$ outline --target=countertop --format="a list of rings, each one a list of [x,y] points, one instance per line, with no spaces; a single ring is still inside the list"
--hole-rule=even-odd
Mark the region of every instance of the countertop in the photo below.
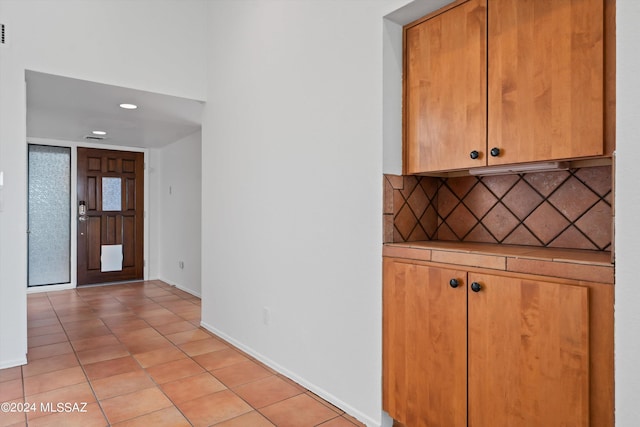
[[[386,243],[383,248],[383,256],[411,259],[480,268],[577,280],[614,284],[614,269],[611,252],[568,249],[542,248],[525,246],[437,241],[417,241],[401,243]]]

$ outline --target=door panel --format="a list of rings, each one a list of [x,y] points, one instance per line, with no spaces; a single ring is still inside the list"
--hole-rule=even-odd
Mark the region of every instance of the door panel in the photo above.
[[[135,210],[135,204],[136,184],[136,180],[130,179],[126,179],[125,182],[126,183],[125,190],[125,196],[124,209],[128,211]]]
[[[487,158],[490,165],[603,155],[604,112],[603,107],[604,87],[603,12],[604,2],[600,0],[565,0],[543,1],[494,0],[488,10],[488,135],[489,147],[499,147],[501,152],[500,156]]]
[[[135,222],[135,218],[130,216],[125,216],[122,220],[123,224],[122,228],[123,232],[123,242],[130,242],[135,240],[135,235],[136,229]],[[123,265],[126,267],[131,267],[135,266],[135,247],[130,244],[123,244]]]
[[[102,219],[101,217],[89,217],[87,221],[87,230],[86,232],[87,240],[85,245],[86,249],[86,262],[87,260],[86,268],[90,270],[100,270],[100,240],[95,237],[100,236]],[[81,254],[81,248],[78,244],[78,256],[79,266],[81,257],[84,258]],[[92,237],[91,241],[88,240],[88,236]]]
[[[385,258],[384,262],[383,327],[383,408],[395,419],[408,426],[420,427],[441,426],[466,426],[466,368],[466,310],[467,296],[465,288],[465,271],[445,269]],[[457,279],[459,284],[455,289],[450,284],[450,279]]]
[[[469,426],[490,427],[589,426],[589,321],[588,288],[584,287],[470,273],[469,282],[478,282],[482,287],[479,292],[468,291],[468,396]]]
[[[138,280],[143,278],[143,206],[144,196],[143,191],[144,157],[143,153],[83,148],[78,148],[78,202],[86,202],[86,215],[78,215],[78,285],[128,280]],[[122,267],[112,271],[103,271],[101,258],[103,245],[122,245]]]
[[[405,89],[404,93],[405,123],[405,170],[407,174],[483,166],[487,163],[482,153],[486,150],[486,0],[473,0],[459,5],[419,24],[405,30]],[[474,150],[480,153],[480,158],[472,159],[469,154]]]

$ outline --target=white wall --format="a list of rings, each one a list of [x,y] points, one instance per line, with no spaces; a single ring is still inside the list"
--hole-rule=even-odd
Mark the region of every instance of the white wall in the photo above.
[[[198,296],[201,296],[201,219],[202,215],[201,190],[202,177],[201,172],[201,132],[197,132],[159,150],[159,163],[155,173],[160,175],[159,190],[157,194],[159,205],[153,215],[157,217],[159,229],[156,234],[157,238],[156,242],[159,253],[157,264],[158,278],[179,288]],[[181,260],[184,264],[182,269],[178,264]]]
[[[160,149],[149,149],[147,153],[147,158],[148,186],[149,190],[147,194],[149,198],[149,208],[147,212],[147,220],[149,232],[147,249],[149,254],[147,259],[148,273],[149,271],[148,279],[153,280],[160,279],[160,257],[161,223],[160,218],[161,214],[160,210],[161,202],[161,190],[160,153]]]
[[[80,0],[0,0],[0,21],[6,25],[6,45],[0,46],[0,171],[4,171],[3,210],[0,214],[0,368],[24,363],[27,345],[26,326],[26,130],[25,69],[201,100],[206,97],[206,30],[208,3],[202,0],[175,0],[165,1],[141,0],[122,2],[107,0],[84,1]]]
[[[382,117],[383,131],[383,174],[402,175],[402,82],[403,60],[403,26],[399,23],[385,18],[383,24],[383,113]]]
[[[203,223],[203,324],[296,379],[370,425],[381,424],[381,337],[382,21],[382,1],[212,1],[210,19],[210,89],[203,120],[203,211],[208,217]],[[271,311],[270,325],[263,324],[263,307]]]
[[[640,395],[640,370],[637,365],[640,360],[640,291],[637,266],[640,259],[640,227],[637,222],[640,217],[640,191],[638,187],[638,160],[640,156],[640,85],[638,77],[640,62],[638,47],[640,40],[640,2],[628,0],[617,0],[617,152],[616,175],[616,232],[615,339],[616,426],[640,426],[640,407],[637,400]]]

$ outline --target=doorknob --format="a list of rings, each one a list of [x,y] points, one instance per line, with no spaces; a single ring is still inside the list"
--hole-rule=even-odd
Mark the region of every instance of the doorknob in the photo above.
[[[84,201],[79,201],[78,204],[78,220],[82,222],[86,221],[86,202]]]

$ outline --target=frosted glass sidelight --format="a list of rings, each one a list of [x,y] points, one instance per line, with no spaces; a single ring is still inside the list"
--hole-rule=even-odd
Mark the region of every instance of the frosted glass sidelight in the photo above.
[[[28,286],[34,286],[65,283],[70,283],[70,278],[71,196],[71,148],[37,145],[28,145]]]
[[[122,211],[122,185],[121,178],[107,177],[102,177],[102,211]]]

